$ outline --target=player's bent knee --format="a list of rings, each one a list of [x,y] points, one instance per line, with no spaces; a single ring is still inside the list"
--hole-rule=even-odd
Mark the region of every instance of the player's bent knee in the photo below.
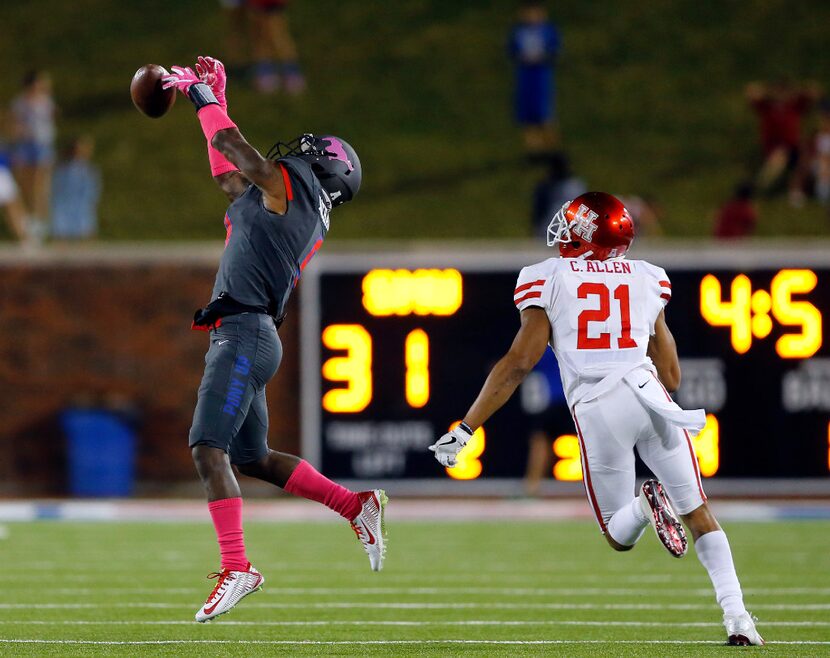
[[[197,444],[192,447],[191,454],[194,462],[198,469],[207,468],[226,465],[228,461],[227,453],[222,449],[203,444]]]
[[[705,502],[690,512],[684,514],[680,514],[681,519],[686,523],[696,525],[705,524],[709,522],[714,522],[714,517],[706,502]]]
[[[254,476],[255,469],[252,463],[245,463],[243,464],[236,464],[234,465],[238,472],[242,474],[250,477]]]
[[[616,541],[607,533],[604,535],[607,542],[614,550],[620,552],[624,552],[629,551],[634,548],[634,545],[627,545],[621,544]]]
[[[236,467],[241,474],[251,477],[260,478],[264,472],[263,459],[257,460],[241,464],[236,464]]]

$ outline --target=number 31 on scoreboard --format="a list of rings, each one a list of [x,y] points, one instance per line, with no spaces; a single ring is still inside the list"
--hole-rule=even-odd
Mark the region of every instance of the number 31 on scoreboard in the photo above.
[[[332,413],[359,413],[368,407],[373,396],[372,351],[372,337],[361,324],[337,324],[326,327],[322,334],[323,345],[332,350],[344,350],[346,355],[330,357],[323,365],[322,374],[326,379],[336,382],[344,382],[347,386],[326,391],[322,400],[323,408]],[[405,381],[404,385],[406,401],[412,408],[422,408],[428,403],[430,394],[429,361],[429,337],[423,329],[413,329],[406,337],[404,344]]]

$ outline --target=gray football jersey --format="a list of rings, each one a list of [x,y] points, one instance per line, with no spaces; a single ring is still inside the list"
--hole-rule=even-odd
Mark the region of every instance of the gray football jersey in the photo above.
[[[282,215],[272,212],[264,207],[262,190],[251,184],[246,191],[230,205],[225,215],[226,243],[214,284],[211,306],[219,299],[229,297],[240,304],[264,311],[278,319],[285,314],[285,306],[304,268],[322,244],[329,227],[330,200],[307,162],[297,157],[285,157],[276,162],[282,171],[287,193],[287,211]]]

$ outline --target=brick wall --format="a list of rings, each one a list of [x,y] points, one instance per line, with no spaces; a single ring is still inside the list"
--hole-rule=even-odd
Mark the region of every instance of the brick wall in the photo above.
[[[0,256],[0,495],[60,495],[66,491],[65,442],[58,423],[58,414],[72,404],[99,404],[134,407],[139,420],[138,479],[156,493],[196,479],[186,442],[208,340],[205,334],[189,329],[193,311],[208,300],[218,257],[214,249],[195,257],[172,254],[170,258],[140,258],[130,249],[110,250],[104,256],[99,248],[85,255],[76,253],[70,258],[54,252],[34,258]],[[280,333],[285,353],[279,373],[267,389],[271,417],[270,440],[273,448],[296,452],[299,444],[299,412],[297,332],[298,312],[296,295]]]

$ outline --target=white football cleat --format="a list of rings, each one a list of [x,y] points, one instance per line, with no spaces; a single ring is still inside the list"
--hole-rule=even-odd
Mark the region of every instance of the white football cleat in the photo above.
[[[671,555],[678,558],[682,557],[686,554],[688,546],[685,532],[682,525],[673,510],[665,494],[662,484],[653,478],[643,483],[639,497],[641,506],[661,542]]]
[[[724,615],[724,623],[727,633],[727,645],[736,646],[761,646],[765,644],[764,640],[757,631],[755,625],[755,620],[750,613],[746,612],[738,616],[730,616]]]
[[[371,569],[376,572],[382,570],[386,547],[386,540],[384,524],[384,512],[388,499],[384,491],[379,489],[357,493],[362,505],[362,509],[359,515],[350,523],[369,558]]]
[[[265,581],[264,577],[249,563],[246,571],[234,571],[227,569],[209,575],[208,578],[218,578],[217,584],[200,610],[196,614],[194,619],[198,622],[206,622],[229,611],[246,596],[256,591],[260,590]]]

